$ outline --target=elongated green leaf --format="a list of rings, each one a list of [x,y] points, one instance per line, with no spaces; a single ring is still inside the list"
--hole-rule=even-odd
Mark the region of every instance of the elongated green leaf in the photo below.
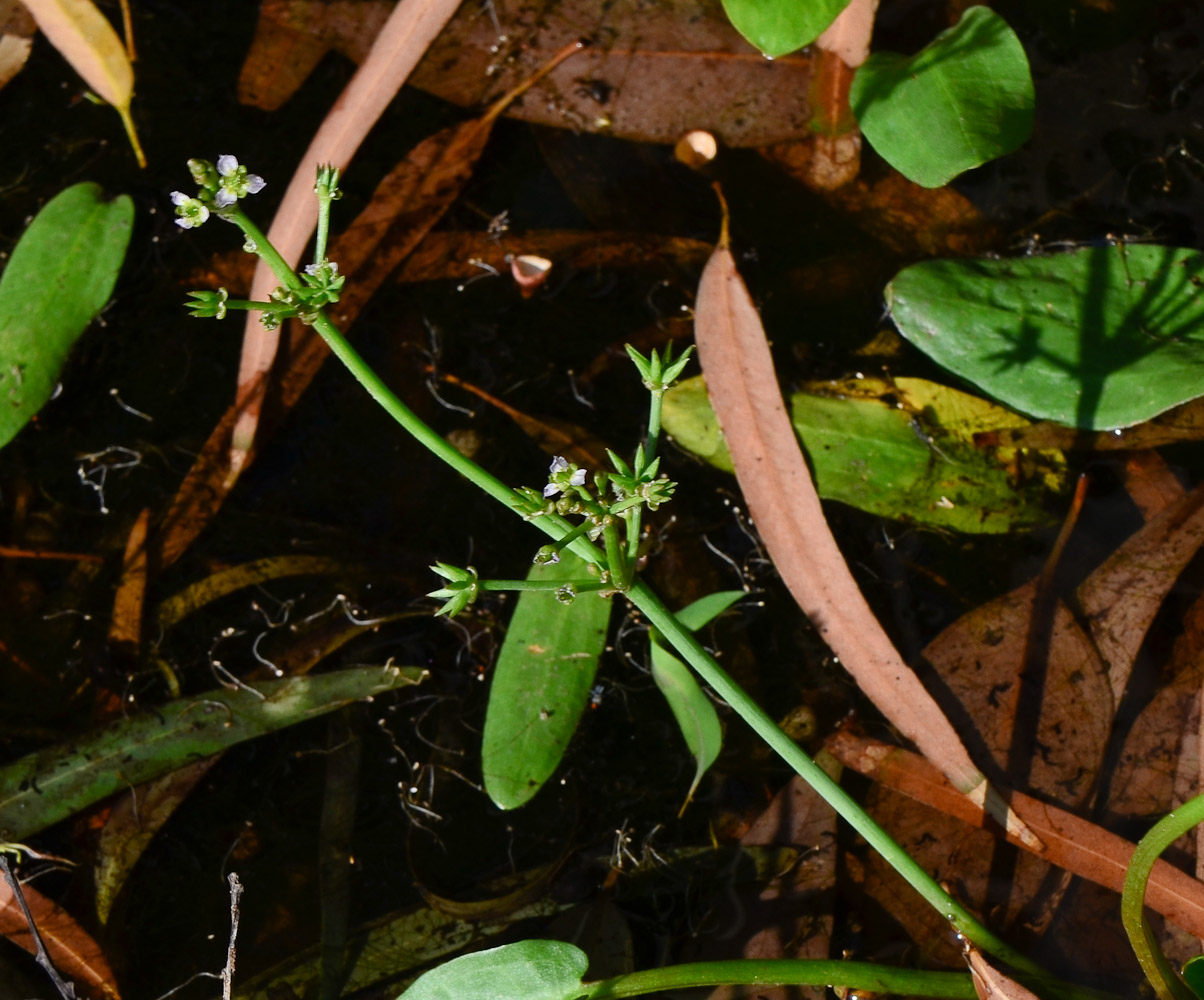
[[[926,187],[940,187],[958,174],[1018,148],[1030,135],[1033,121],[1034,91],[1027,59],[1018,38],[1002,18],[984,6],[969,7],[957,25],[944,32],[913,57],[889,52],[874,53],[859,69],[851,87],[850,103],[865,137],[879,154],[909,179]]]
[[[938,363],[1007,404],[1030,415],[1093,431],[1129,427],[1204,393],[1204,255],[1194,251],[1150,245],[1087,247],[1067,254],[1006,260],[929,261],[904,270],[886,287],[886,298],[894,321],[903,335]]]
[[[1065,487],[1065,460],[1059,452],[975,447],[974,434],[1026,423],[1023,419],[979,398],[923,380],[898,378],[889,383],[878,380],[852,380],[828,386],[831,396],[800,391],[791,398],[792,421],[813,467],[818,494],[879,515],[933,527],[976,533],[998,533],[1030,527],[1049,519],[1042,503],[1047,490],[1059,491]],[[663,425],[680,446],[727,472],[732,470],[731,460],[709,404],[704,381],[698,377],[673,387],[664,398]]]
[[[704,774],[714,762],[722,748],[722,729],[715,708],[687,666],[655,641],[650,643],[652,677],[666,699],[681,731],[688,749],[696,763],[696,770],[686,797],[687,802],[691,799]]]
[[[696,631],[707,624],[746,595],[745,591],[720,591],[700,598],[674,614],[682,625],[691,631]]]
[[[584,710],[605,642],[611,602],[587,591],[566,607],[550,592],[522,592],[518,600],[494,673],[483,734],[482,767],[485,790],[501,809],[514,809],[528,802],[555,771]],[[589,579],[588,563],[566,550],[556,564],[533,567],[527,579],[567,581]]]
[[[262,698],[249,691],[220,689],[169,703],[161,707],[125,718],[70,743],[44,749],[0,768],[0,837],[19,841],[111,794],[243,741],[318,716],[354,701],[420,682],[427,674],[422,668],[372,667],[350,669],[309,677],[297,677],[255,685]]]
[[[829,26],[847,5],[850,0],[723,0],[724,10],[732,24],[746,40],[769,58],[780,57],[811,43]]]
[[[569,943],[547,940],[527,940],[462,956],[426,973],[401,995],[409,1000],[568,1000],[583,994],[582,979],[588,966],[588,959],[583,951]]]
[[[39,213],[18,242],[0,279],[0,446],[6,445],[50,397],[70,348],[109,299],[123,260],[132,227],[133,207],[128,195],[104,203],[99,186],[85,182],[68,188],[51,200]]]

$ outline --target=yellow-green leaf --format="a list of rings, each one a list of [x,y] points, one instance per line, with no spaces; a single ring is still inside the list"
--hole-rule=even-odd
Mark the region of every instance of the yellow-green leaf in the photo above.
[[[132,67],[122,42],[109,22],[91,0],[22,0],[42,32],[96,94],[114,106],[120,115],[139,165],[145,167],[146,163],[130,114],[130,105],[133,94],[134,76]]]

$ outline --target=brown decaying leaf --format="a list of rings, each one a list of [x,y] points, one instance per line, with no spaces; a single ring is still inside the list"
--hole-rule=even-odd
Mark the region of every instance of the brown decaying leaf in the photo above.
[[[119,1000],[120,996],[113,973],[99,944],[64,910],[28,885],[22,885],[22,892],[50,957],[58,971],[92,1000]],[[29,928],[7,881],[0,878],[0,934],[32,955],[37,951]]]
[[[759,532],[784,582],[821,636],[879,710],[964,792],[987,806],[1002,823],[1012,820],[1005,803],[991,790],[946,717],[892,644],[861,594],[830,531],[783,402],[760,317],[739,274],[724,237],[702,274],[695,309],[696,341],[712,404],[728,443],[740,487]]]
[[[541,5],[537,14],[516,0],[494,0],[487,12],[467,4],[430,49],[408,82],[458,106],[477,106],[517,83],[559,48],[584,35],[595,44],[582,59],[557,71],[527,100],[507,111],[509,116],[541,124],[602,133],[623,139],[671,144],[692,127],[710,130],[727,146],[754,146],[807,137],[811,131],[808,91],[812,63],[805,53],[768,62],[739,37],[715,0],[685,0],[672,4],[649,4],[640,0],[619,0],[601,6],[593,0],[559,0]],[[262,5],[259,27],[240,82],[240,100],[271,110],[287,100],[303,77],[289,59],[317,63],[315,38],[357,61],[362,60],[389,7],[385,2],[337,0],[316,5],[305,0],[270,0]]]
[[[975,947],[969,945],[966,950],[966,956],[971,972],[976,991],[981,1000],[1038,1000],[1036,995],[991,965]]]
[[[109,643],[115,647],[124,647],[127,651],[136,655],[141,644],[143,610],[147,580],[147,555],[146,544],[150,512],[149,508],[144,508],[136,519],[128,537],[122,568],[122,572],[115,596],[113,614],[109,632]]]
[[[1044,843],[1042,858],[1116,892],[1121,892],[1128,862],[1136,845],[1076,815],[1020,793],[1011,793],[1010,802],[1015,811]],[[935,767],[912,752],[842,731],[831,736],[825,746],[840,762],[886,786],[975,828],[986,828],[984,812],[955,790]],[[1204,884],[1162,860],[1153,869],[1145,904],[1198,936],[1204,936]],[[1026,847],[1018,838],[1009,835],[1007,840],[1021,847]]]
[[[269,229],[268,239],[291,267],[295,267],[317,224],[317,207],[313,192],[315,170],[319,164],[331,164],[344,171],[366,136],[435,37],[439,34],[459,5],[459,0],[401,0],[386,19],[366,58],[322,122],[301,159]],[[250,449],[258,422],[268,373],[279,343],[279,332],[263,329],[257,312],[247,316],[236,397],[237,417],[232,433],[230,473],[236,478]],[[259,261],[252,284],[251,298],[263,301],[278,283],[268,264]]]

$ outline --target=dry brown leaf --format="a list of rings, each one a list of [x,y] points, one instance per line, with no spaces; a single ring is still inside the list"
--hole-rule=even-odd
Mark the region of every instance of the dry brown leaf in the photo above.
[[[55,966],[64,977],[75,984],[86,996],[95,1000],[119,1000],[120,996],[112,970],[99,944],[64,910],[30,886],[22,885],[22,891],[36,927]],[[31,954],[36,954],[36,947],[26,921],[7,881],[0,878],[0,934]]]
[[[458,106],[477,106],[517,83],[564,45],[585,35],[595,44],[580,60],[555,72],[529,99],[507,111],[509,116],[541,124],[602,133],[624,139],[672,144],[689,128],[707,128],[727,146],[750,146],[803,138],[811,133],[809,101],[810,59],[801,53],[769,62],[739,37],[715,0],[687,0],[670,5],[625,0],[599,5],[593,0],[558,0],[540,5],[538,17],[516,0],[495,0],[486,10],[466,4],[431,48],[408,82]],[[313,38],[357,61],[363,59],[388,10],[388,2],[345,0],[316,4],[303,0],[270,0],[262,6],[259,27],[240,82],[240,99],[268,109],[280,106],[298,86],[298,72],[287,61],[297,51],[307,63],[314,58]]]
[[[1038,1000],[1036,995],[991,965],[975,947],[969,945],[966,949],[966,956],[971,972],[976,991],[981,1000]]]
[[[1011,806],[1045,844],[1042,858],[1118,893],[1122,890],[1128,862],[1136,845],[1076,815],[1019,793],[1011,793]],[[935,767],[914,753],[876,741],[861,738],[842,730],[828,739],[826,747],[840,762],[888,787],[973,827],[982,828],[987,823],[981,810],[954,789]],[[1152,872],[1145,904],[1197,936],[1204,936],[1204,884],[1160,859]],[[1018,846],[1026,846],[1011,835],[1007,839]]]
[[[759,532],[784,582],[821,636],[879,710],[962,790],[1006,823],[1011,818],[1005,803],[991,790],[947,718],[891,643],[859,590],[830,531],[783,401],[760,317],[739,274],[724,237],[702,274],[695,309],[696,341],[712,404],[729,446],[740,487]]]
[[[128,537],[122,568],[122,572],[115,596],[113,614],[109,632],[109,643],[115,647],[123,647],[128,652],[136,655],[141,645],[143,611],[147,580],[147,553],[146,544],[150,512],[149,508],[144,508],[136,519]]]
[[[981,444],[1036,448],[1057,448],[1061,450],[1104,451],[1150,449],[1174,442],[1204,439],[1204,397],[1183,404],[1136,426],[1120,430],[1091,433],[1049,422],[1039,422],[1023,427],[981,435]]]
[[[323,121],[300,160],[267,234],[270,242],[291,267],[295,267],[316,227],[317,205],[313,190],[316,166],[329,163],[345,171],[357,149],[431,43],[458,7],[460,0],[401,0],[393,9],[374,40],[370,52]],[[267,377],[279,343],[279,331],[267,331],[259,322],[259,314],[251,311],[246,320],[235,407],[239,410],[231,436],[229,475],[236,478],[246,460],[258,423]],[[265,300],[278,283],[269,266],[260,260],[251,287],[251,299]]]

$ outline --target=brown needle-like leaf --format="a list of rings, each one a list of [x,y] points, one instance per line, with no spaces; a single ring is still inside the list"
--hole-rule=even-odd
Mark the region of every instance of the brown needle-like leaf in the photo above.
[[[955,730],[881,627],[856,584],[828,526],[784,405],[762,323],[729,249],[725,227],[721,241],[704,270],[695,306],[697,347],[714,409],[728,443],[738,480],[756,526],[785,583],[816,629],[879,710],[964,793],[1010,829],[1026,832],[972,760]]]

